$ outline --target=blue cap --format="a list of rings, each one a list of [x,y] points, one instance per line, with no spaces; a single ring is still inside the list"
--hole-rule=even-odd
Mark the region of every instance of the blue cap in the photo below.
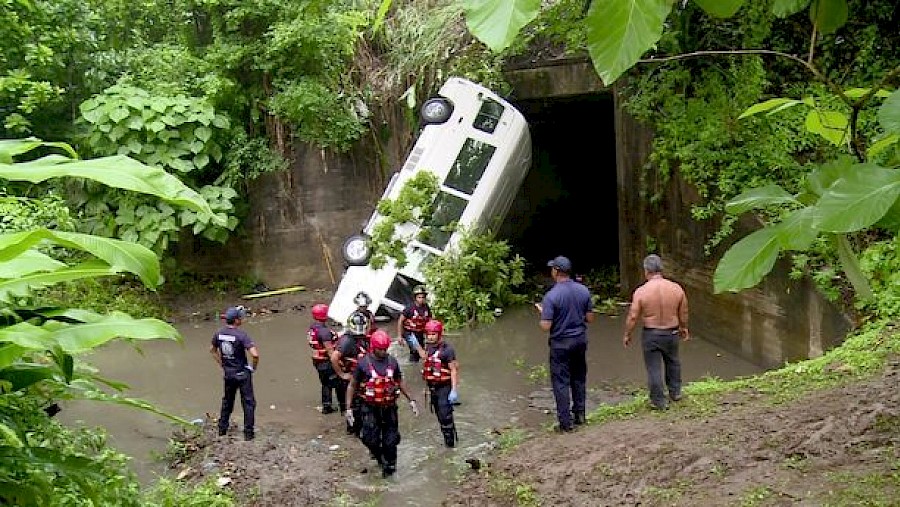
[[[245,310],[242,305],[237,307],[230,307],[225,311],[224,316],[225,320],[229,320],[242,319],[244,318],[246,314]]]
[[[571,261],[566,257],[562,256],[558,256],[548,262],[547,266],[556,268],[561,271],[568,273],[572,271],[572,266]]]

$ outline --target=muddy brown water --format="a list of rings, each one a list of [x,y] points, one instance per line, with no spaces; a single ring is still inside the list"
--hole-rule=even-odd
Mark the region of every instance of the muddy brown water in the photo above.
[[[423,385],[417,366],[409,365],[401,345],[392,346],[391,352],[398,357],[408,384],[424,409],[416,419],[405,405],[401,410],[401,435],[398,475],[385,488],[382,479],[348,468],[348,489],[363,493],[375,491],[382,505],[438,506],[469,458],[486,455],[500,428],[519,427],[537,431],[555,422],[552,397],[541,374],[547,363],[546,335],[539,328],[536,312],[529,306],[507,311],[495,324],[470,331],[448,333],[445,338],[456,347],[461,366],[460,403],[455,414],[460,443],[456,450],[444,450],[436,419],[423,402]],[[115,343],[85,357],[106,377],[126,382],[131,387],[126,395],[144,399],[189,420],[205,418],[207,413],[217,415],[221,396],[221,374],[207,349],[218,322],[203,321],[179,325],[184,343],[158,341],[141,344],[140,351],[127,344]],[[324,416],[319,413],[319,382],[310,361],[304,333],[311,320],[308,311],[252,317],[243,326],[259,346],[261,361],[255,380],[258,432],[264,432],[267,424],[279,423],[297,434],[298,441],[309,441],[331,426],[344,424],[339,414]],[[133,468],[144,481],[173,474],[155,457],[164,452],[173,426],[159,416],[107,404],[81,402],[68,404],[61,416],[67,423],[105,426],[115,447],[133,457]],[[589,327],[588,371],[589,407],[627,397],[627,393],[645,386],[645,375],[639,346],[621,347],[622,317],[599,316]],[[728,379],[759,373],[762,369],[697,337],[681,346],[684,382],[710,377]],[[334,443],[350,453],[364,455],[363,445],[347,437]],[[242,416],[238,402],[231,424],[240,424]],[[380,324],[393,335],[396,322]]]

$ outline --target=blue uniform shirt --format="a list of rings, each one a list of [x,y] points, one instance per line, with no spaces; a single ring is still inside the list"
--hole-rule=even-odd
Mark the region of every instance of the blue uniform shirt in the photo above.
[[[557,282],[545,295],[542,302],[541,320],[552,321],[549,337],[551,347],[567,347],[575,344],[586,343],[586,324],[585,317],[592,309],[591,295],[586,286],[570,279]]]

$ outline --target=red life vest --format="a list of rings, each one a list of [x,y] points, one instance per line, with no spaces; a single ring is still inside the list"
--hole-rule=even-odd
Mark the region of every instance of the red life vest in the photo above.
[[[440,355],[443,350],[443,343],[441,343],[431,355],[427,355],[423,363],[422,372],[422,378],[429,384],[443,384],[451,381],[451,373],[448,365],[444,364],[440,357]]]
[[[368,342],[357,338],[355,342],[357,352],[355,356],[346,356],[342,354],[340,362],[344,372],[352,374],[355,370],[360,359],[366,355],[367,351]]]
[[[308,343],[312,350],[312,360],[316,365],[330,360],[327,349],[324,345],[324,340],[319,339],[319,334],[321,331],[332,332],[322,325],[317,323],[310,326],[307,333],[308,337]]]
[[[418,306],[414,304],[411,308],[412,312],[412,316],[404,319],[403,324],[404,329],[415,332],[424,332],[424,327],[425,325],[431,317],[430,307],[427,305]]]
[[[366,382],[362,384],[362,398],[367,403],[378,406],[390,406],[395,404],[399,393],[399,385],[394,379],[394,369],[390,365],[386,370],[386,374],[383,376],[378,374],[371,361],[369,364],[369,378]]]

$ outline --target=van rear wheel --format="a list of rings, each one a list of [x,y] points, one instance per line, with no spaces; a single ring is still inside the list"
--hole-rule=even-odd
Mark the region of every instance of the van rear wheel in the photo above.
[[[451,116],[453,109],[452,103],[448,100],[444,98],[430,98],[422,106],[420,113],[421,118],[424,122],[429,124],[446,122]]]
[[[342,255],[345,261],[348,265],[355,266],[365,265],[368,261],[371,255],[367,237],[362,234],[356,234],[347,238],[342,247]]]

